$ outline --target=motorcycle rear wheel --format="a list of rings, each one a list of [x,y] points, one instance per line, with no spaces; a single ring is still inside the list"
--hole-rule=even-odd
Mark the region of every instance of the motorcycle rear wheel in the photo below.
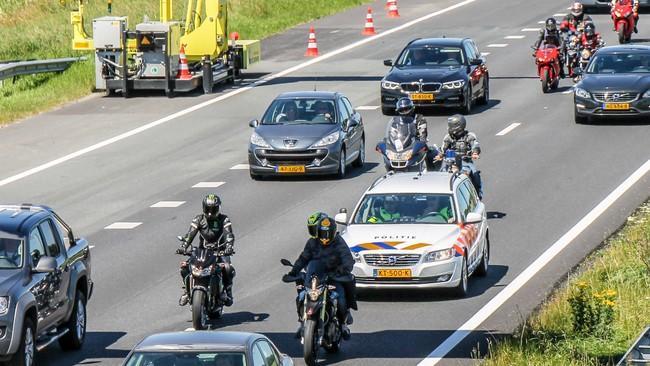
[[[194,291],[192,298],[192,323],[195,330],[203,330],[207,329],[207,316],[205,300],[205,293],[202,291]]]
[[[310,319],[304,321],[304,330],[303,351],[305,363],[309,366],[312,366],[316,365],[317,358],[319,346],[317,342],[318,342],[317,331],[317,321]]]

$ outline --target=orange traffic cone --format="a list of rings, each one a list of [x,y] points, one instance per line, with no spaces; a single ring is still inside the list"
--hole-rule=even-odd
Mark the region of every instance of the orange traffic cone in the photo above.
[[[362,33],[364,35],[374,35],[376,34],[374,26],[374,23],[372,15],[372,9],[369,7],[367,12],[366,19],[365,27]]]
[[[401,17],[400,16],[398,10],[397,4],[397,0],[389,0],[390,3],[388,11],[388,17],[395,18]]]
[[[318,50],[315,33],[314,27],[312,26],[310,27],[309,36],[307,50],[305,54],[306,57],[316,57],[319,55]]]
[[[190,79],[193,77],[192,76],[189,71],[187,60],[184,49],[184,45],[182,43],[179,53],[179,69],[178,73],[176,77],[178,79]]]

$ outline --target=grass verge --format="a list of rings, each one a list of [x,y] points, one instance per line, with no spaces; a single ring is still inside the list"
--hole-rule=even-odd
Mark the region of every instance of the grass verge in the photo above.
[[[588,366],[616,364],[639,334],[650,321],[650,202],[645,202],[619,232],[606,241],[605,245],[590,256],[569,279],[564,285],[560,287],[540,309],[528,319],[514,335],[490,345],[488,354],[482,365],[490,366],[513,365],[573,365]]]
[[[83,55],[88,56],[89,61],[79,62],[65,72],[58,74],[54,73],[20,77],[14,82],[6,79],[0,89],[0,125],[5,124],[77,99],[92,92],[94,80],[93,54],[71,51],[72,28],[69,22],[70,12],[76,5],[76,1],[68,0],[0,0],[0,27],[3,40],[0,44],[0,60],[14,60],[39,59],[78,56]],[[241,39],[260,39],[305,22],[316,19],[365,3],[370,0],[229,0],[230,31],[239,31]],[[113,15],[128,15],[130,28],[141,21],[146,14],[152,19],[158,19],[158,0],[113,0]],[[91,29],[89,22],[96,17],[107,15],[106,0],[89,0],[86,6],[86,30]],[[174,4],[174,18],[184,17],[186,1],[178,0]]]

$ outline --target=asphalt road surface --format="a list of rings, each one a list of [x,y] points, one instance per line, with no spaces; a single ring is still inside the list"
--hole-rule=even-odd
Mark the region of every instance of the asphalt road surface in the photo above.
[[[293,287],[279,281],[286,269],[279,264],[279,258],[295,259],[306,240],[306,216],[317,208],[335,214],[341,206],[351,210],[367,186],[385,171],[372,147],[382,137],[387,118],[380,114],[378,82],[387,70],[381,60],[392,58],[413,38],[432,36],[467,36],[475,39],[489,60],[492,101],[469,116],[469,126],[480,138],[484,153],[478,165],[483,172],[485,199],[490,218],[492,255],[488,278],[470,280],[470,295],[460,300],[439,292],[372,292],[363,294],[352,330],[354,335],[337,356],[329,355],[324,362],[349,365],[412,365],[419,362],[471,317],[620,184],[650,158],[650,129],[646,123],[579,125],[573,124],[571,82],[565,79],[557,92],[543,96],[531,54],[535,30],[547,16],[567,11],[568,1],[550,0],[527,5],[515,0],[438,1],[412,0],[400,2],[401,19],[387,19],[382,2],[374,2],[376,28],[380,34],[406,23],[401,29],[292,70],[284,71],[304,62],[308,25],[297,27],[263,42],[264,61],[249,71],[250,81],[284,72],[268,82],[220,89],[216,95],[186,95],[169,100],[160,94],[142,94],[131,99],[95,97],[0,129],[0,203],[34,202],[52,205],[92,246],[95,293],[89,304],[87,343],[80,352],[64,353],[55,345],[38,356],[38,363],[46,365],[96,364],[117,366],[135,343],[150,333],[191,328],[189,309],[177,307],[180,290],[176,235],[184,234],[192,217],[200,212],[200,200],[208,191],[222,195],[225,211],[233,220],[236,237],[235,303],[212,328],[263,332],[301,365],[301,345],[292,337],[296,324]],[[250,179],[246,169],[230,169],[245,162],[250,119],[258,118],[273,98],[283,91],[314,90],[339,90],[364,109],[368,162],[344,179],[276,179],[257,182]],[[623,222],[629,213],[649,195],[650,177],[646,174],[562,251],[453,350],[442,363],[471,363],[474,346],[484,351],[487,340],[510,331],[543,300],[556,282]],[[361,40],[365,6],[314,22],[321,55]],[[428,117],[430,139],[439,144],[444,134],[446,117],[453,111],[440,111]],[[616,43],[608,15],[593,16],[608,45]],[[104,229],[115,222],[142,223],[132,229],[114,230]],[[638,41],[650,39],[649,23],[641,20]],[[179,207],[152,208],[159,201],[184,201]],[[216,188],[193,188],[198,182],[224,182]],[[520,124],[505,134],[496,135],[515,122]],[[406,24],[431,13],[429,18]],[[456,4],[455,9],[435,13]]]

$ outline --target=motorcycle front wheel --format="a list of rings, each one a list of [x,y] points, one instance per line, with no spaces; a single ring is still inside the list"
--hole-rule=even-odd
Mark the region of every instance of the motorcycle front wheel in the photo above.
[[[304,333],[303,350],[305,363],[310,366],[316,365],[318,351],[319,347],[318,342],[317,322],[315,320],[309,319],[304,321]]]
[[[618,36],[619,44],[625,44],[627,40],[627,38],[625,34],[626,32],[626,26],[621,25],[618,29]]]
[[[207,316],[205,300],[206,301],[205,293],[202,291],[194,291],[192,298],[192,323],[195,330],[203,330],[207,329]]]
[[[543,71],[542,82],[542,89],[543,93],[548,93],[550,89],[550,77],[548,69],[546,69]]]

